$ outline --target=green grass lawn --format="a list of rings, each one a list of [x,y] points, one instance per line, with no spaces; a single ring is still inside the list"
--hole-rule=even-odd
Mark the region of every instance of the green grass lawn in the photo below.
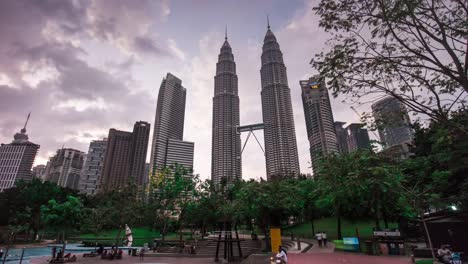
[[[373,230],[375,221],[369,220],[351,221],[342,219],[342,233],[343,237],[356,237],[356,227],[358,230],[361,238],[371,238]],[[324,218],[320,219],[314,221],[315,232],[319,231],[324,232],[328,234],[329,239],[337,239],[337,228],[336,219],[332,217],[328,218]],[[292,232],[296,235],[303,237],[309,238],[313,238],[312,230],[310,222],[301,224],[291,227],[283,228],[283,236],[288,235]],[[391,228],[396,228],[398,225],[395,223],[390,223],[389,226]]]
[[[112,230],[105,230],[101,231],[97,234],[82,234],[78,237],[85,239],[102,238],[104,238],[115,239],[120,231],[118,229],[114,229]],[[149,237],[158,237],[160,236],[160,232],[144,227],[134,227],[136,228],[132,228],[132,233],[134,238]],[[121,237],[125,236],[125,231],[123,228],[120,233]]]
[[[133,239],[133,246],[143,246],[144,243],[152,243],[154,238],[161,238],[160,232],[151,229],[146,227],[136,227],[132,229]],[[101,231],[97,234],[81,234],[77,237],[84,241],[95,242],[111,245],[115,243],[119,231],[117,228],[112,230],[105,230]],[[175,240],[179,239],[179,235],[175,233],[170,233],[166,235],[166,240]],[[123,228],[120,233],[121,242],[125,237],[125,231]],[[188,239],[190,235],[184,235],[184,239]]]

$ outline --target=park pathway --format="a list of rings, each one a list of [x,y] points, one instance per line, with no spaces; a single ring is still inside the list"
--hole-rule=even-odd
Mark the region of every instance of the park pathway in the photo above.
[[[291,264],[377,264],[406,264],[410,263],[408,257],[393,257],[373,256],[361,255],[350,253],[338,253],[336,252],[332,254],[330,253],[305,253],[301,254],[295,253],[288,254],[288,263]]]

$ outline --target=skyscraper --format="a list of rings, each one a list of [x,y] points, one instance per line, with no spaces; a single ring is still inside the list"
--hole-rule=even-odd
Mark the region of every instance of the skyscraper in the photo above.
[[[216,74],[214,78],[213,114],[212,129],[212,153],[211,174],[212,180],[215,185],[219,185],[224,178],[227,184],[237,179],[241,179],[242,174],[241,163],[241,149],[240,134],[237,133],[237,127],[240,123],[238,87],[238,79],[236,73],[236,66],[232,49],[227,39],[227,34],[225,40],[220,50],[216,67]]]
[[[348,148],[350,152],[355,151],[361,149],[369,149],[371,148],[370,141],[367,128],[366,129],[362,127],[366,124],[356,123],[352,123],[346,127]]]
[[[14,135],[14,140],[9,144],[0,144],[0,192],[14,186],[17,180],[32,180],[32,174],[31,169],[40,146],[29,141],[28,135],[26,133],[26,128],[30,115],[28,115],[25,125],[20,132]]]
[[[63,148],[57,150],[56,154],[51,158],[47,166],[50,167],[46,169],[47,173],[45,176],[45,180],[55,183],[60,186],[69,188],[77,190],[79,189],[79,185],[81,173],[83,167],[86,154],[78,150],[70,148]]]
[[[102,171],[107,144],[107,140],[106,138],[102,140],[95,140],[91,141],[85,163],[80,180],[80,187],[79,185],[80,192],[91,195],[95,194],[99,180],[102,174]]]
[[[170,73],[167,73],[161,84],[157,100],[156,113],[153,136],[150,164],[150,174],[154,175],[156,171],[165,167],[173,165],[176,163],[182,164],[187,159],[191,159],[193,165],[193,147],[190,154],[189,152],[179,153],[185,157],[175,157],[169,161],[167,160],[168,149],[174,148],[171,144],[177,141],[183,142],[184,121],[185,115],[186,90],[182,85],[182,81],[178,78]]]
[[[132,182],[142,188],[145,181],[145,164],[150,128],[150,124],[146,122],[140,121],[135,123],[133,130],[133,132],[122,131],[111,128],[109,131],[101,179],[99,180],[98,191],[107,191],[113,189],[117,189],[125,186]]]
[[[314,76],[306,80],[300,81],[305,118],[308,138],[309,139],[312,167],[315,175],[317,171],[317,163],[321,156],[333,153],[338,152],[338,144],[332,110],[328,91],[323,80],[320,82],[320,76]]]
[[[150,128],[150,124],[146,122],[140,121],[135,123],[132,134],[131,162],[130,165],[130,178],[132,178],[139,187],[143,187],[146,181],[144,178],[146,174],[145,172],[145,168],[148,146],[149,140]]]
[[[290,91],[287,78],[286,67],[283,61],[283,56],[278,43],[268,23],[268,28],[264,38],[263,51],[261,57],[262,66],[260,71],[262,88],[261,94],[262,102],[262,109],[264,128],[264,138],[266,161],[267,179],[297,176],[300,172],[294,122]]]
[[[343,126],[347,123],[345,122],[335,121],[334,124],[335,124],[335,128],[337,140],[338,151],[341,153],[345,153],[349,152],[348,149],[348,137],[346,129]]]
[[[371,105],[372,110],[378,129],[380,140],[383,144],[384,149],[394,146],[412,142],[413,138],[413,133],[410,127],[410,120],[406,108],[395,98],[391,97],[387,97],[379,101],[378,101]]]

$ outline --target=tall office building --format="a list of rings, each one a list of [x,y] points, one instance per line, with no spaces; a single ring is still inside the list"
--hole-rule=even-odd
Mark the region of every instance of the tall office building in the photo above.
[[[308,138],[309,140],[312,166],[314,173],[317,173],[317,163],[321,156],[333,153],[338,152],[338,144],[332,110],[329,95],[324,80],[320,81],[320,76],[314,76],[306,80],[300,81],[305,118]]]
[[[342,153],[346,153],[349,152],[348,147],[348,135],[346,130],[343,126],[347,123],[345,122],[335,121],[334,124],[335,124],[335,128],[337,140],[338,152]]]
[[[264,40],[263,49],[261,59],[262,66],[260,71],[262,88],[261,94],[264,129],[264,139],[266,159],[266,163],[267,179],[290,177],[297,176],[300,172],[293,114],[290,91],[287,78],[286,67],[283,61],[283,55],[268,22],[268,28]]]
[[[186,90],[182,85],[182,81],[178,78],[170,73],[167,73],[161,84],[158,95],[152,145],[150,164],[150,175],[154,175],[158,169],[162,169],[167,166],[173,165],[172,162],[181,163],[181,160],[171,160],[168,164],[167,155],[167,150],[171,144],[170,139],[175,140],[182,141],[183,137],[185,113],[186,94]],[[191,158],[193,164],[193,152]]]
[[[97,186],[102,173],[103,164],[104,162],[105,152],[107,145],[107,140],[106,138],[102,140],[95,140],[91,141],[85,163],[82,173],[79,186],[80,192],[90,195],[92,195],[96,193]]]
[[[368,133],[368,130],[364,128],[365,124],[357,123],[352,123],[346,127],[348,148],[350,152],[355,151],[361,149],[369,149],[371,148],[370,141]]]
[[[213,114],[212,129],[212,150],[211,177],[214,184],[219,185],[223,178],[228,184],[237,179],[241,179],[242,172],[241,163],[241,149],[240,134],[236,133],[240,122],[238,86],[238,78],[236,74],[236,66],[232,49],[225,35],[225,40],[220,50],[216,67],[216,74],[214,78]]]
[[[182,166],[190,172],[192,172],[193,168],[194,148],[194,143],[192,142],[185,141],[174,139],[167,139],[167,145],[164,166],[167,167],[173,166],[177,164]]]
[[[14,134],[14,140],[9,144],[0,144],[0,192],[14,186],[16,181],[21,180],[32,180],[32,174],[31,169],[40,146],[29,141],[28,135],[26,133],[26,127],[30,116],[29,114],[24,126],[19,133]]]
[[[122,131],[111,128],[109,131],[101,178],[99,180],[98,191],[108,191],[108,190],[121,188],[131,183],[137,184],[137,186],[142,187],[145,181],[145,164],[150,128],[150,124],[146,122],[140,121],[135,123],[133,130],[133,132]]]
[[[42,180],[44,180],[45,173],[46,169],[46,165],[37,165],[32,168],[32,178],[36,178]]]
[[[394,146],[404,144],[411,143],[413,139],[413,133],[410,127],[410,120],[406,108],[395,98],[391,97],[387,97],[379,101],[378,101],[371,105],[372,110],[378,129],[380,140],[383,144],[384,149]]]
[[[79,189],[79,185],[81,173],[86,155],[85,153],[75,149],[69,148],[63,148],[57,150],[56,154],[49,160],[47,171],[47,175],[45,175],[45,180],[55,183],[60,186],[69,188],[77,190]]]

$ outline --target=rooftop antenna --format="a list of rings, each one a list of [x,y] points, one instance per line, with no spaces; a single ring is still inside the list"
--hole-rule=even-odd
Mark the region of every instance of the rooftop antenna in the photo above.
[[[26,132],[26,129],[30,116],[31,113],[29,112],[25,123],[23,128],[22,131],[23,133],[23,131]]]
[[[267,28],[270,29],[269,16],[269,14],[267,14]]]
[[[226,23],[225,30],[225,40],[227,40],[227,25]]]

